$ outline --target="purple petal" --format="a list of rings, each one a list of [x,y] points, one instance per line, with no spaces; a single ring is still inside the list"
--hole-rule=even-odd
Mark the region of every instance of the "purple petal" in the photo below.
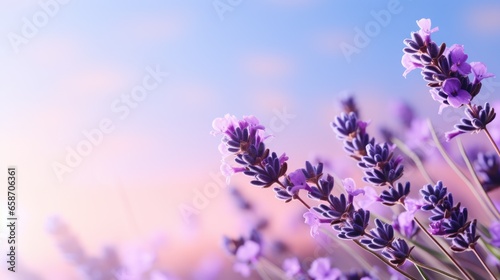
[[[406,69],[403,74],[403,75],[406,79],[407,74],[413,70],[417,68],[421,68],[424,66],[419,63],[415,62],[412,58],[410,54],[406,53],[402,56],[401,64],[406,68]]]
[[[457,130],[453,130],[455,131],[450,131],[445,133],[445,138],[447,142],[448,142],[455,137],[459,135],[464,133],[464,132]]]
[[[247,261],[251,261],[255,260],[258,256],[260,251],[260,245],[256,242],[251,240],[247,240],[243,245],[239,247],[236,253],[236,256],[238,260],[246,262]]]
[[[449,95],[447,99],[451,106],[457,108],[465,104],[467,104],[470,102],[471,96],[466,90],[463,90],[461,89],[457,91],[455,96]]]
[[[485,79],[486,78],[494,77],[495,75],[487,72],[487,68],[486,65],[480,62],[471,62],[470,65],[472,67],[472,71],[474,75],[474,82],[475,84],[481,82],[481,80]]]
[[[461,87],[461,83],[459,79],[457,78],[449,78],[444,81],[442,88],[443,91],[449,95],[455,94],[455,92],[459,90]]]
[[[330,267],[331,267],[329,258],[324,257],[326,258],[319,258],[314,261],[311,265],[310,269],[308,271],[309,276],[310,276],[316,279],[323,279],[330,271]]]
[[[292,278],[301,271],[301,267],[299,262],[297,258],[295,257],[291,258],[288,258],[284,260],[283,265],[283,269],[288,277],[291,278]]]

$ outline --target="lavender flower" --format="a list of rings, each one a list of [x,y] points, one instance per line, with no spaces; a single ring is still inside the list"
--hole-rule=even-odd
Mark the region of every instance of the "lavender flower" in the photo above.
[[[451,249],[456,252],[463,252],[467,250],[472,249],[480,237],[476,232],[476,227],[477,221],[475,218],[468,226],[465,231],[457,236],[452,240],[452,244]]]
[[[331,268],[330,260],[327,258],[318,258],[312,263],[311,267],[308,271],[309,276],[316,280],[333,280],[338,279],[342,276],[342,272],[339,269],[335,268]]]
[[[471,62],[470,64],[472,69],[471,69],[474,75],[474,79],[473,83],[476,84],[480,83],[483,79],[493,77],[495,77],[495,75],[487,72],[487,68],[483,63],[479,62]]]
[[[486,102],[484,107],[475,105],[474,104],[464,110],[467,117],[460,120],[460,124],[455,125],[455,130],[446,133],[445,136],[447,141],[449,141],[453,138],[459,135],[467,132],[478,133],[482,130],[486,129],[486,125],[492,122],[496,116],[494,109]]]
[[[285,272],[286,276],[289,278],[293,278],[293,279],[302,272],[301,266],[298,259],[295,257],[291,258],[288,258],[283,261],[283,265],[282,267]]]
[[[255,230],[251,230],[249,238],[240,237],[236,239],[232,239],[224,236],[223,239],[223,243],[224,247],[228,253],[236,257],[236,262],[233,266],[234,271],[239,272],[242,276],[247,277],[249,276],[255,264],[260,257],[262,252],[261,246],[262,242],[260,234]]]
[[[388,259],[391,263],[397,266],[399,266],[403,265],[406,260],[410,255],[410,254],[414,247],[409,247],[407,243],[402,239],[398,238],[392,242],[390,247],[386,247],[382,252],[382,255]]]
[[[248,170],[244,171],[245,175],[254,176],[256,179],[251,181],[251,184],[265,188],[269,187],[273,184],[278,182],[278,179],[286,173],[287,167],[286,162],[282,163],[282,160],[274,152],[269,156],[262,160],[261,165],[249,165]]]
[[[366,239],[361,239],[361,243],[365,244],[369,248],[373,250],[380,250],[390,245],[394,238],[394,230],[392,226],[388,224],[384,223],[378,219],[375,219],[376,228],[370,230],[370,235],[371,233],[372,238]]]
[[[497,189],[500,185],[500,165],[498,161],[498,157],[496,154],[492,154],[478,153],[476,161],[474,162],[475,168],[484,190],[487,192]]]
[[[428,84],[432,98],[441,103],[440,112],[444,107],[451,106],[457,108],[467,104],[478,94],[481,88],[481,80],[493,76],[491,73],[487,73],[486,66],[478,62],[467,63],[468,56],[464,51],[464,46],[455,44],[448,48],[444,43],[439,46],[431,39],[430,34],[438,28],[431,29],[431,21],[428,19],[422,19],[417,22],[421,29],[418,33],[414,32],[411,34],[412,38],[403,40],[406,46],[403,50],[402,64],[406,69],[403,74],[404,77],[411,71],[418,68],[422,70],[422,74],[423,78]],[[472,72],[474,75],[474,82],[470,82],[468,75]]]
[[[320,179],[317,186],[312,186],[309,191],[308,193],[308,197],[312,199],[319,200],[328,200],[328,198],[334,186],[334,180],[333,176],[329,175],[328,174],[326,180],[322,179]]]
[[[331,125],[333,129],[336,134],[338,139],[344,140],[344,149],[355,159],[359,161],[361,157],[366,155],[366,146],[369,144],[374,144],[374,139],[369,137],[369,136],[366,132],[366,128],[368,123],[358,120],[357,115],[353,112],[347,114],[342,112],[340,116],[337,116],[335,120]]]
[[[382,191],[380,195],[380,199],[381,199],[383,204],[390,206],[394,205],[398,203],[404,203],[404,200],[406,197],[410,192],[410,182],[406,182],[405,185],[399,183],[398,182],[397,187],[391,187],[387,190]]]
[[[365,230],[368,225],[370,214],[369,210],[359,209],[352,213],[352,217],[346,220],[340,228],[340,232],[338,235],[339,238],[346,239],[355,239],[364,235],[365,234]]]
[[[397,217],[393,222],[393,229],[400,233],[405,237],[409,239],[413,238],[419,232],[419,228],[416,223],[414,219],[414,213],[410,211],[407,211],[400,213]]]
[[[348,199],[349,203],[352,203],[354,197],[359,195],[360,194],[364,194],[365,193],[363,189],[358,189],[357,190],[355,181],[351,178],[347,178],[343,180],[342,181],[343,185],[348,195]]]

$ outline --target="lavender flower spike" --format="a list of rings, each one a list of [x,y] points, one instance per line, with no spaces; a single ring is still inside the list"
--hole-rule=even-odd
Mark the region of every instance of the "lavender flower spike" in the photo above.
[[[467,118],[463,118],[459,121],[462,123],[454,125],[455,130],[445,133],[446,141],[449,141],[453,138],[459,135],[467,132],[478,133],[482,130],[486,129],[486,125],[492,122],[496,116],[494,108],[490,107],[490,103],[486,102],[484,107],[472,104],[465,111]]]

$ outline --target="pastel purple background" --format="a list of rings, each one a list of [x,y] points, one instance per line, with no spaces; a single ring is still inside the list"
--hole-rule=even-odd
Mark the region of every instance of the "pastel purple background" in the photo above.
[[[500,74],[498,50],[500,46],[500,5],[493,1],[458,2],[404,1],[341,1],[291,0],[242,1],[220,17],[211,1],[67,1],[27,42],[16,46],[11,43],[12,33],[21,34],[25,18],[32,21],[33,16],[43,10],[38,1],[4,1],[0,2],[0,57],[1,127],[0,168],[15,164],[19,170],[18,202],[19,206],[18,253],[20,266],[47,279],[69,279],[77,274],[58,252],[44,226],[49,216],[58,215],[72,228],[89,251],[96,254],[103,244],[112,244],[119,248],[144,247],[156,236],[165,236],[165,243],[159,248],[162,266],[178,276],[189,277],[191,269],[207,259],[228,261],[219,247],[221,234],[238,235],[245,231],[245,227],[228,203],[228,195],[221,189],[188,224],[179,212],[179,207],[192,204],[192,197],[213,181],[210,174],[219,172],[218,138],[209,136],[212,119],[230,113],[238,116],[252,114],[258,116],[265,125],[274,129],[275,137],[270,145],[279,152],[286,151],[294,168],[317,155],[325,157],[342,156],[340,147],[329,127],[329,123],[338,112],[338,100],[348,91],[354,91],[366,118],[391,124],[390,109],[394,101],[404,100],[414,105],[422,116],[431,116],[448,129],[456,119],[457,113],[436,116],[439,103],[433,102],[418,73],[411,73],[407,79],[402,78],[403,68],[400,63],[404,39],[417,28],[415,20],[425,17],[441,30],[432,36],[437,42],[463,43],[471,61],[483,61],[491,72]],[[115,125],[81,162],[59,180],[54,171],[54,162],[65,164],[68,147],[73,149],[86,138],[82,132],[98,128],[101,121],[107,118]],[[112,108],[114,103],[142,82],[148,67],[157,67],[170,74],[122,119]],[[273,199],[271,192],[248,187],[247,194],[255,198],[268,197],[269,201],[259,211],[277,216],[274,229],[290,226],[290,220],[282,219],[292,211],[300,212],[298,205],[287,208]],[[358,31],[378,26],[363,46],[354,43]],[[359,48],[359,53],[346,56],[339,47],[345,42]],[[389,11],[390,19],[380,22],[375,21],[381,10]],[[5,216],[5,192],[0,190],[1,212]],[[488,99],[493,100],[498,84],[493,80]],[[2,255],[5,247],[5,227],[0,227]],[[284,120],[279,118],[284,110],[295,117]],[[242,186],[246,180],[237,177],[233,182]],[[304,239],[308,240],[307,229],[303,227]]]

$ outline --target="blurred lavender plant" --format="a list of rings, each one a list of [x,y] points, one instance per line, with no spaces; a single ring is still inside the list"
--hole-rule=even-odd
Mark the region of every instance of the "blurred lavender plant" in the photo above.
[[[125,262],[119,255],[115,248],[111,247],[104,247],[102,251],[102,255],[98,257],[89,256],[81,245],[77,238],[71,231],[67,225],[58,217],[51,217],[47,223],[47,231],[53,236],[57,246],[65,258],[76,267],[81,275],[82,279],[97,280],[108,280],[112,279],[121,280],[141,280],[145,279],[154,280],[173,280],[177,278],[155,267],[156,256],[150,253],[146,254],[140,254],[139,258],[131,263]]]

